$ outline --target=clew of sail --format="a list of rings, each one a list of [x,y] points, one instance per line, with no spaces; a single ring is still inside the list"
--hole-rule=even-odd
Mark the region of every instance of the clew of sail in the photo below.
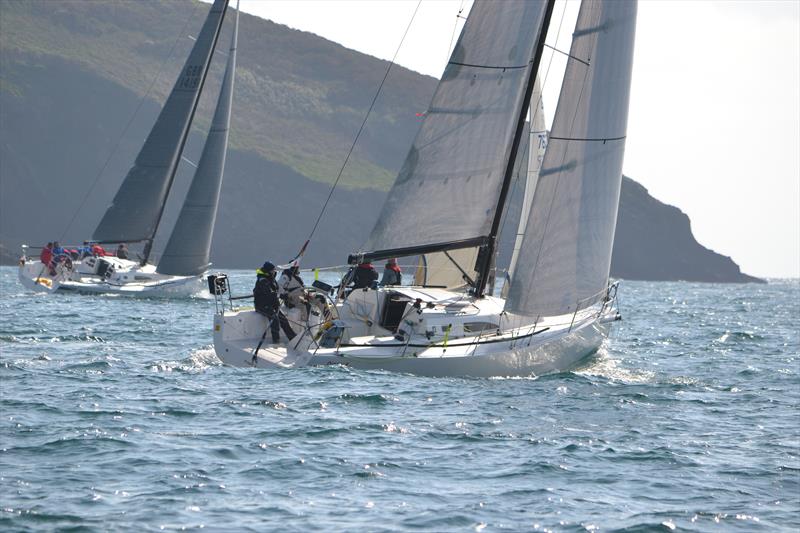
[[[525,105],[530,74],[548,5],[545,1],[508,0],[503,2],[475,2],[436,90],[423,123],[384,205],[381,215],[364,248],[377,253],[364,255],[375,258],[473,247],[487,242],[493,224],[514,142],[520,116]]]
[[[560,96],[548,142],[506,307],[509,312],[529,316],[553,316],[572,312],[591,305],[607,286],[620,191],[632,66],[636,11],[636,1],[612,1],[584,0],[581,5]]]
[[[209,265],[211,242],[222,183],[227,150],[235,73],[239,13],[237,9],[231,40],[230,50],[215,112],[196,171],[180,213],[158,265],[157,272],[164,274],[185,276],[202,274]]]
[[[215,0],[185,64],[152,129],[134,163],[93,235],[94,240],[101,242],[123,242],[152,241],[158,226],[191,124],[226,10],[228,0]]]

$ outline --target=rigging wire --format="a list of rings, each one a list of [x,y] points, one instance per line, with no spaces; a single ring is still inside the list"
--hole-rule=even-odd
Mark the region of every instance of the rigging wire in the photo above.
[[[344,161],[333,184],[310,233],[299,255],[305,252],[306,247],[312,238],[317,229],[332,196],[340,180],[352,154],[356,144],[361,134],[379,96],[386,80],[394,64],[401,47],[409,31],[415,17],[421,4],[422,0],[419,0],[397,48],[392,59],[389,64],[369,107]]]
[[[123,138],[128,131],[139,112],[143,104],[149,95],[169,60],[172,56],[174,51],[185,32],[197,9],[197,5],[195,5],[184,23],[169,52],[160,66],[153,79],[138,103],[133,113],[123,129],[116,142],[83,198],[79,206],[66,226],[59,240],[63,240],[77,217],[82,210],[109,164],[111,160],[118,150]]]

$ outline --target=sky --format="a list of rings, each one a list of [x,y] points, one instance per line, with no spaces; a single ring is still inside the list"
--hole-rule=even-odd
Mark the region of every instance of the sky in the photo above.
[[[767,1],[641,0],[639,6],[624,174],[643,184],[657,200],[676,206],[689,215],[695,236],[702,245],[733,258],[746,273],[766,277],[800,277],[800,0]],[[471,5],[471,0],[423,0],[417,10],[417,0],[241,0],[242,11],[321,36],[367,54],[391,61],[408,26],[412,22],[396,60],[399,65],[439,78],[460,29]],[[556,0],[548,43],[567,51],[580,0]],[[542,69],[552,62],[544,90],[545,114],[551,121],[565,62],[552,50],[544,55]]]

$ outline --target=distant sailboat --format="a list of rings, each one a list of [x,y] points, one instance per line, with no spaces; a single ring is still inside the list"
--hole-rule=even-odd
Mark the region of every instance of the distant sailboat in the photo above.
[[[49,267],[26,257],[20,266],[19,275],[24,286],[41,291],[66,291],[157,296],[189,295],[200,291],[202,278],[209,264],[210,248],[226,157],[235,72],[238,34],[238,9],[234,25],[226,68],[211,126],[193,179],[174,228],[158,265],[149,263],[153,244],[203,87],[229,0],[215,0],[181,73],[136,160],[94,233],[92,241],[99,244],[144,243],[141,260],[137,261],[111,256],[89,256],[65,269],[61,262],[51,275]]]
[[[345,298],[330,300],[324,290],[308,289],[312,309],[305,324],[293,318],[301,334],[281,345],[261,346],[267,320],[254,311],[218,305],[214,321],[214,347],[221,360],[234,366],[295,367],[310,364],[345,364],[358,368],[391,370],[424,375],[525,376],[569,369],[598,349],[618,315],[615,305],[616,286],[609,284],[609,271],[619,198],[628,109],[637,5],[633,0],[582,0],[547,149],[523,220],[507,298],[492,297],[489,289],[500,225],[553,8],[554,0],[508,0],[501,2],[475,1],[422,125],[364,249],[347,258],[351,266],[392,257],[436,256],[457,264],[453,253],[469,252],[476,262],[459,266],[458,276],[442,277],[444,287],[416,286],[355,289]]]

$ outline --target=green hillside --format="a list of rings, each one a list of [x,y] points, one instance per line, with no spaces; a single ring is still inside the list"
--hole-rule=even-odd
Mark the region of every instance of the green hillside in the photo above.
[[[278,162],[316,181],[332,183],[386,68],[386,63],[309,34],[242,13],[231,147]],[[146,95],[160,104],[165,99],[193,41],[189,38],[198,31],[210,5],[190,0],[107,1],[65,0],[3,0],[0,6],[0,43],[4,61],[0,81],[0,90],[16,96],[25,95],[26,81],[14,78],[15,65],[56,58],[131,90],[138,96]],[[347,186],[388,189],[402,158],[391,145],[402,139],[407,147],[417,127],[413,111],[426,109],[436,81],[395,65],[341,182]],[[207,127],[223,59],[218,53],[209,79],[212,89],[204,95],[195,128],[203,132]],[[230,20],[220,38],[221,43],[229,42]]]

